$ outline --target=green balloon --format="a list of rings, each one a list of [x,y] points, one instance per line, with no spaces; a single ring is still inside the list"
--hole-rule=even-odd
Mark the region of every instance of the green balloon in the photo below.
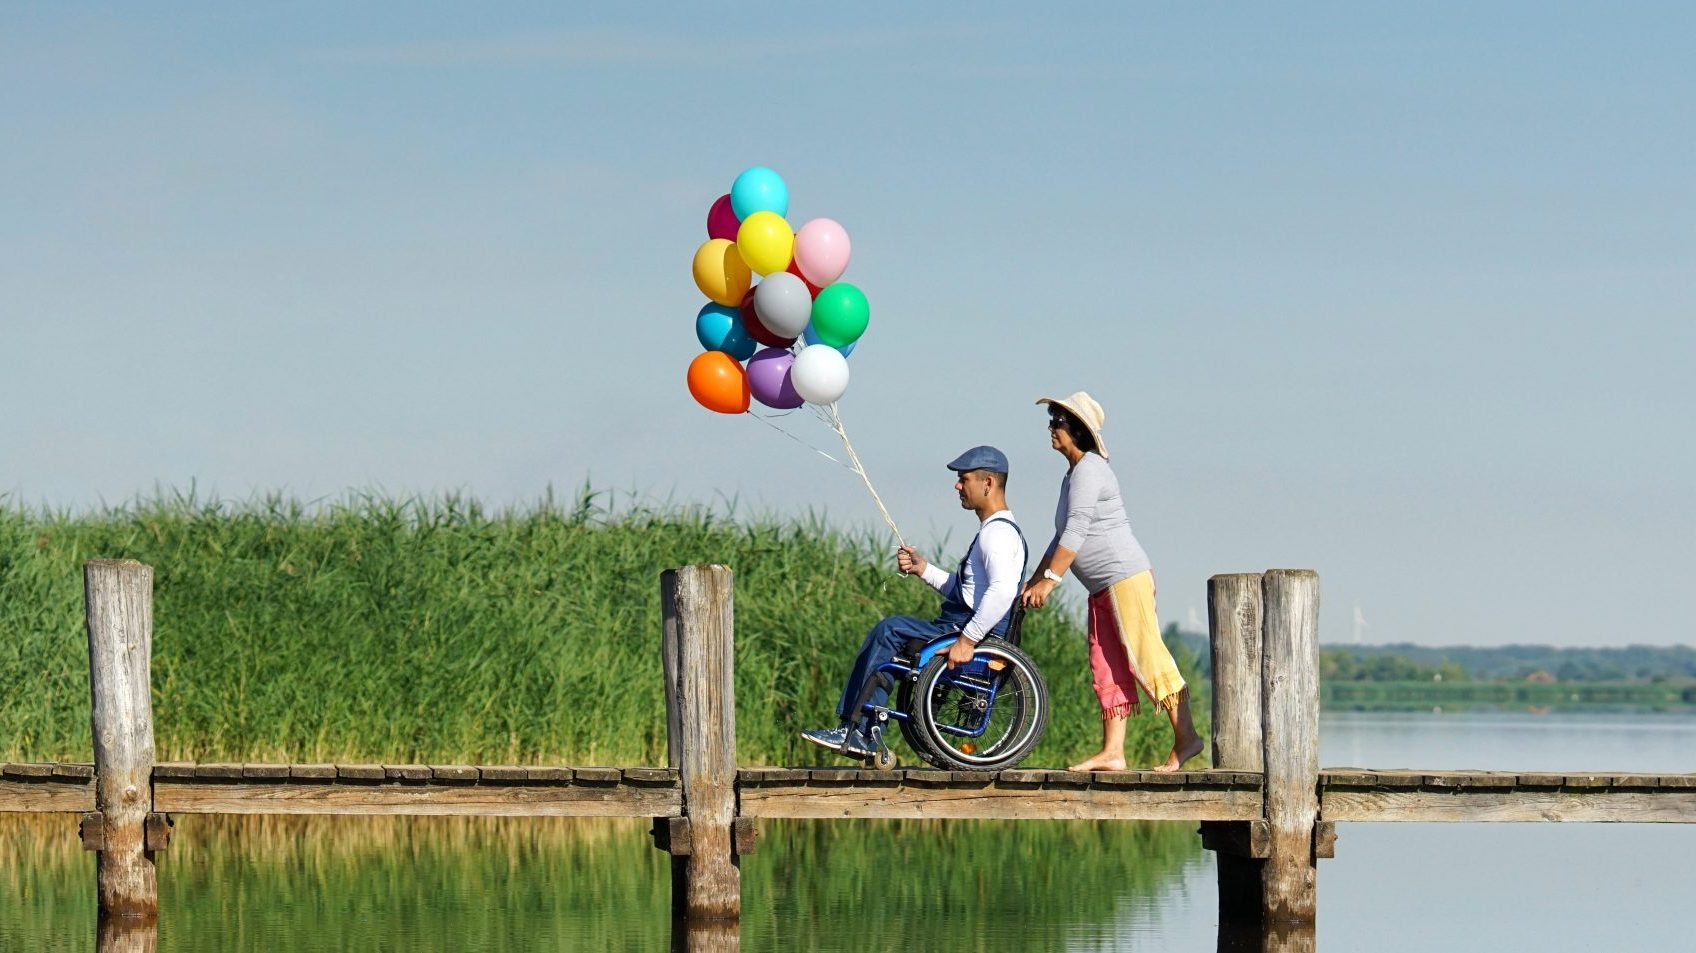
[[[811,313],[811,325],[820,342],[839,348],[852,344],[863,335],[869,322],[869,305],[864,294],[855,285],[837,282],[824,288],[813,302]]]

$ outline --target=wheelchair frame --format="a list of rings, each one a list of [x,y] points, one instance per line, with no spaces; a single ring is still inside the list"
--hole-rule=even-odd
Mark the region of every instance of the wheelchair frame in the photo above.
[[[898,687],[903,680],[916,681],[925,666],[958,639],[959,631],[953,631],[928,639],[910,639],[889,662],[883,663],[867,676],[854,710],[868,722],[864,735],[873,742],[874,754],[864,761],[874,768],[886,769],[894,767],[895,757],[883,735],[891,718],[900,723],[913,723],[913,712],[900,710],[892,704],[876,707],[869,700],[881,684],[892,703],[898,696]],[[939,731],[965,738],[981,736],[989,727],[988,713],[992,712],[999,687],[990,677],[991,663],[975,659],[953,669],[952,680],[969,684],[974,690],[986,692],[985,713],[974,731],[950,725],[935,725]],[[987,637],[1018,647],[1022,638],[1022,626],[1025,610],[1021,604],[1015,604],[1005,635]]]

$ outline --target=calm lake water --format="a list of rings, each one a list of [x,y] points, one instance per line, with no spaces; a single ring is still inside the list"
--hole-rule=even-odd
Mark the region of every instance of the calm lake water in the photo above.
[[[665,858],[646,844],[645,823],[407,819],[234,820],[185,817],[159,868],[161,903],[158,951],[304,950],[666,950],[671,942]],[[1212,856],[1198,849],[1192,824],[794,822],[764,824],[759,852],[745,860],[742,949],[842,951],[1212,950],[1217,940]],[[1696,949],[1684,911],[1696,894],[1696,825],[1344,825],[1334,859],[1320,862],[1318,946],[1331,951]],[[1321,763],[1327,766],[1696,772],[1696,717],[1673,715],[1552,714],[1343,714],[1322,721]],[[86,951],[94,948],[93,860],[76,846],[73,820],[27,821],[0,818],[0,950]],[[1041,762],[1061,760],[1066,752],[1038,752]]]

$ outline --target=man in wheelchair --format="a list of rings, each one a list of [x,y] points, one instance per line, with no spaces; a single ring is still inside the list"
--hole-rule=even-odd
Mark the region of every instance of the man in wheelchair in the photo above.
[[[1005,492],[1009,464],[1005,455],[994,447],[978,445],[946,465],[958,475],[954,486],[962,508],[974,511],[981,525],[953,574],[928,563],[915,549],[903,545],[896,560],[901,573],[917,575],[943,596],[940,615],[929,621],[908,615],[884,618],[868,632],[845,684],[837,712],[841,724],[835,728],[802,731],[804,739],[853,758],[872,758],[878,746],[866,716],[866,707],[885,708],[888,700],[888,677],[879,677],[879,668],[901,654],[913,659],[923,645],[944,636],[958,633],[946,653],[947,669],[972,662],[977,645],[989,635],[1005,635],[1023,579],[1028,552],[1024,537],[1006,505]]]

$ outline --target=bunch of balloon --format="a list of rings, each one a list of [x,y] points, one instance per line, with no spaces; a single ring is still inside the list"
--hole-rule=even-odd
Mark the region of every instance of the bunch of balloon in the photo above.
[[[697,314],[696,333],[704,352],[690,363],[686,383],[695,400],[709,410],[726,414],[748,414],[754,402],[785,412],[809,404],[842,440],[851,463],[846,464],[861,477],[898,540],[900,535],[848,440],[836,403],[847,390],[850,378],[848,360],[869,325],[869,303],[860,288],[839,280],[848,266],[852,246],[844,226],[829,218],[814,218],[795,230],[789,223],[789,189],[780,175],[766,166],[754,166],[737,175],[729,192],[712,203],[707,215],[707,239],[696,251],[693,269],[696,286],[710,300]]]
[[[831,406],[846,392],[850,376],[847,360],[870,323],[867,297],[855,286],[839,280],[848,265],[852,247],[846,231],[836,220],[816,217],[795,230],[788,222],[789,190],[779,173],[759,165],[738,174],[729,192],[712,203],[707,215],[707,239],[696,251],[693,270],[697,287],[710,301],[697,313],[696,332],[704,351],[691,362],[686,381],[695,400],[709,410],[729,414],[747,413],[755,401],[772,409],[789,410],[808,404]]]

